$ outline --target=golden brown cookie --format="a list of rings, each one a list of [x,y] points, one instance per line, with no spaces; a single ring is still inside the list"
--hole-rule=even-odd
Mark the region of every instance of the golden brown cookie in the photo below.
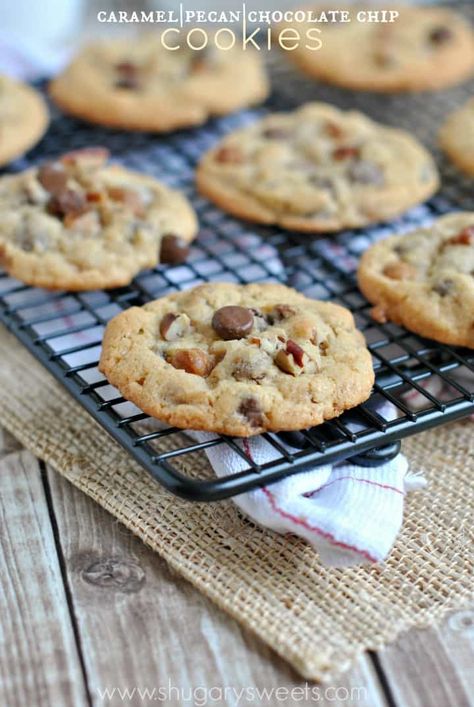
[[[237,47],[227,51],[210,48],[198,52],[185,47],[175,51],[166,50],[161,44],[159,36],[150,34],[137,39],[119,40],[104,40],[84,48],[65,71],[50,84],[50,96],[65,112],[95,123],[118,128],[161,132],[201,124],[211,116],[224,115],[240,108],[263,101],[268,93],[268,84],[263,65],[257,53],[252,51],[242,51]]]
[[[227,136],[201,160],[197,172],[197,184],[201,193],[234,215],[264,224],[277,224],[282,227],[305,232],[327,232],[360,227],[390,219],[428,198],[437,190],[439,183],[438,173],[432,157],[412,136],[400,130],[384,126],[357,112],[344,112],[329,104],[309,103],[292,113],[271,115],[252,125]]]
[[[123,396],[137,405],[146,413],[180,428],[212,431],[235,436],[251,436],[265,431],[296,430],[319,424],[366,400],[370,394],[374,378],[370,355],[349,311],[334,304],[309,299],[292,289],[276,284],[237,285],[212,283],[166,297],[139,308],[133,306],[109,322],[104,338],[100,369]]]
[[[350,6],[351,23],[322,23],[317,25],[321,30],[322,48],[316,52],[306,48],[303,42],[293,51],[284,51],[285,56],[310,75],[329,83],[352,89],[387,92],[436,90],[459,83],[469,78],[474,73],[474,35],[468,22],[452,10],[440,7],[388,6],[390,10],[397,10],[400,16],[393,22],[357,22],[357,13],[368,9],[367,5]],[[305,28],[302,24],[293,27],[303,33]]]
[[[49,119],[48,111],[45,102],[39,93],[27,85],[4,76],[0,74],[0,166],[6,164],[22,155],[39,142],[48,127]]]
[[[474,177],[474,97],[469,102],[449,116],[440,133],[440,143],[442,148],[456,166],[469,176]]]
[[[444,343],[474,348],[474,213],[456,213],[439,218],[432,226],[403,235],[390,237],[379,242],[364,253],[359,267],[358,278],[360,288],[369,301],[374,304],[373,316],[380,321],[391,320],[418,334]]]
[[[85,290],[127,285],[140,270],[155,266],[159,261],[174,263],[185,258],[188,243],[197,235],[197,221],[193,210],[184,196],[166,187],[151,177],[133,172],[116,165],[107,164],[108,152],[105,148],[89,148],[68,153],[54,161],[12,176],[0,178],[0,263],[11,275],[28,284],[53,289]]]

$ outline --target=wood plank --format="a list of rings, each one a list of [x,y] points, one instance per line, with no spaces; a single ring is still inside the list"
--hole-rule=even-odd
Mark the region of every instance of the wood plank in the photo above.
[[[99,697],[104,689],[164,688],[167,705],[192,704],[183,700],[198,686],[214,687],[214,695],[227,693],[227,701],[214,700],[208,704],[278,704],[275,697],[247,700],[245,691],[238,702],[239,691],[247,688],[251,691],[281,687],[288,690],[299,688],[294,701],[288,699],[287,704],[315,704],[314,693],[304,693],[306,683],[259,640],[247,633],[184,580],[171,572],[163,561],[102,509],[53,471],[48,470],[51,495],[59,530],[68,578],[81,637],[81,642],[91,696],[97,706],[105,704]],[[380,707],[386,704],[370,660],[364,658],[350,674],[331,687],[328,701],[321,698],[320,704]],[[107,704],[113,707],[124,704],[117,693]],[[308,690],[319,690],[322,696],[324,689],[309,684]],[[126,704],[141,704],[131,699]],[[157,703],[151,698],[149,704]]]
[[[458,707],[472,707],[474,703],[474,604],[472,609],[455,612],[448,616],[439,627],[423,630],[411,631],[400,638],[397,642],[378,653],[379,660],[395,700],[404,707],[438,707],[442,705],[450,705]]]
[[[2,568],[2,582],[0,594],[0,704],[10,707],[23,707],[28,704],[37,707],[81,707],[88,704],[83,676],[72,626],[39,466],[37,460],[26,451],[5,456],[0,462],[1,495],[0,508],[2,533],[0,539],[0,561]],[[7,449],[12,441],[2,437]]]

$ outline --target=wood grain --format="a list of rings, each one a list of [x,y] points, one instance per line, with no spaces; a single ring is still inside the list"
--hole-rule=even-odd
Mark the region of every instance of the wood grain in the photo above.
[[[408,632],[396,642],[377,654],[392,693],[397,703],[406,707],[439,707],[443,705],[455,707],[472,707],[474,703],[474,610],[465,610],[452,614],[437,628]]]
[[[87,705],[87,697],[65,593],[38,462],[27,451],[6,456],[0,462],[0,477],[1,481],[0,510],[1,517],[0,562],[3,569],[0,596],[1,629],[0,634],[0,704],[6,707],[54,707]]]
[[[189,584],[170,571],[165,563],[102,509],[88,499],[60,476],[48,470],[48,478],[65,560],[65,564],[78,623],[91,696],[96,705],[101,705],[100,692],[106,688],[166,688],[166,705],[193,704],[184,701],[196,687],[207,686],[217,697],[227,687],[228,701],[207,703],[237,705],[236,691],[249,688],[253,695],[259,690],[281,687],[288,690],[299,687],[294,700],[288,699],[285,704],[315,705],[314,694],[304,692],[306,683],[256,638],[242,631],[237,623],[218,610]],[[320,704],[382,707],[386,703],[369,659],[363,658],[352,672],[332,686],[328,700],[321,699]],[[277,705],[276,697],[270,695],[250,700],[251,694],[244,692],[238,704]],[[117,695],[109,705],[139,704],[138,700],[124,703]],[[319,689],[310,684],[308,690]]]

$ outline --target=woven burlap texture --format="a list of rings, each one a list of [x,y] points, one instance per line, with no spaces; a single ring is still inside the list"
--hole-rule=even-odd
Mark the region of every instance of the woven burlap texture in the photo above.
[[[403,444],[414,471],[424,471],[430,488],[407,496],[404,529],[385,565],[342,570],[322,568],[314,551],[300,539],[268,532],[242,517],[231,502],[191,504],[174,497],[152,480],[90,417],[3,327],[0,331],[0,383],[2,391],[0,422],[28,448],[115,516],[195,586],[285,658],[307,679],[329,681],[346,669],[363,650],[379,648],[410,627],[428,625],[440,619],[446,611],[464,606],[472,596],[472,533],[474,450],[473,422],[460,422],[412,438]],[[204,456],[193,460],[192,475],[208,472]]]

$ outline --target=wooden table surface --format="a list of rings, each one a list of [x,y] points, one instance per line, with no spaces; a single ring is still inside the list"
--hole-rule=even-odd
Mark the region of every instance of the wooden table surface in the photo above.
[[[302,680],[287,664],[170,570],[165,563],[106,512],[24,449],[8,433],[0,431],[1,513],[2,532],[0,546],[2,569],[0,656],[0,707],[31,707],[187,705],[332,705],[427,707],[462,707],[474,704],[474,610],[453,613],[436,629],[409,632],[383,651],[363,657],[353,669],[332,685],[319,688]]]

